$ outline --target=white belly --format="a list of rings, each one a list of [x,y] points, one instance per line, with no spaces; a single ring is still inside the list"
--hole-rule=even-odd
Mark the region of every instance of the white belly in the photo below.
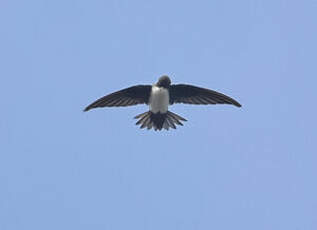
[[[149,103],[150,107],[150,111],[151,111],[154,113],[160,112],[162,113],[166,113],[168,109],[169,101],[169,94],[168,90],[164,88],[160,88],[156,86],[153,86],[152,88],[152,92]]]

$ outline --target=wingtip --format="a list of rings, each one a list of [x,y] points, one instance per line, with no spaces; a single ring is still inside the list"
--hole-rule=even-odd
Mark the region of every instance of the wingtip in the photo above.
[[[233,101],[232,104],[233,105],[239,108],[243,106],[238,102],[236,101]]]

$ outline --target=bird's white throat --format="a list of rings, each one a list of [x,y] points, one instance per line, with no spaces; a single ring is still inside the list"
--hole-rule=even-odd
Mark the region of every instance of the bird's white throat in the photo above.
[[[165,113],[167,112],[169,103],[169,94],[168,90],[162,87],[153,86],[149,102],[150,110],[151,112],[156,113],[158,112]]]

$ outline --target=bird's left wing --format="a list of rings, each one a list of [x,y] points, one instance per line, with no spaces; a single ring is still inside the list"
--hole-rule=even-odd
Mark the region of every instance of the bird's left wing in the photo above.
[[[232,104],[238,107],[242,106],[235,100],[221,93],[208,89],[198,87],[190,85],[181,84],[177,84],[175,85],[171,85],[170,88],[170,104],[177,103],[198,104]]]
[[[152,85],[136,85],[138,86],[133,86],[110,94],[103,97],[97,100],[85,108],[84,111],[87,111],[94,108],[103,107],[111,107],[126,106],[130,106],[138,104],[144,104],[142,103],[148,104],[148,102],[151,90]]]

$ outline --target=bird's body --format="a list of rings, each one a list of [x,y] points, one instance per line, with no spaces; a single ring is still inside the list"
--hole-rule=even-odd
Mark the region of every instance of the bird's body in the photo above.
[[[233,99],[225,95],[212,90],[202,88],[190,85],[181,84],[171,85],[171,82],[168,76],[161,76],[157,83],[152,85],[139,85],[127,88],[105,96],[99,99],[86,107],[84,111],[87,111],[94,108],[101,107],[127,106],[139,104],[149,104],[149,111],[138,115],[134,118],[139,119],[136,124],[143,128],[158,130],[173,128],[174,130],[177,125],[183,125],[181,121],[186,121],[186,119],[168,110],[169,105],[176,103],[199,104],[232,104],[238,107],[242,107],[239,103]]]
[[[165,113],[168,111],[169,99],[169,93],[167,89],[163,87],[159,87],[155,85],[153,85],[151,91],[151,95],[149,101],[150,112],[156,113],[160,112],[161,113]]]

